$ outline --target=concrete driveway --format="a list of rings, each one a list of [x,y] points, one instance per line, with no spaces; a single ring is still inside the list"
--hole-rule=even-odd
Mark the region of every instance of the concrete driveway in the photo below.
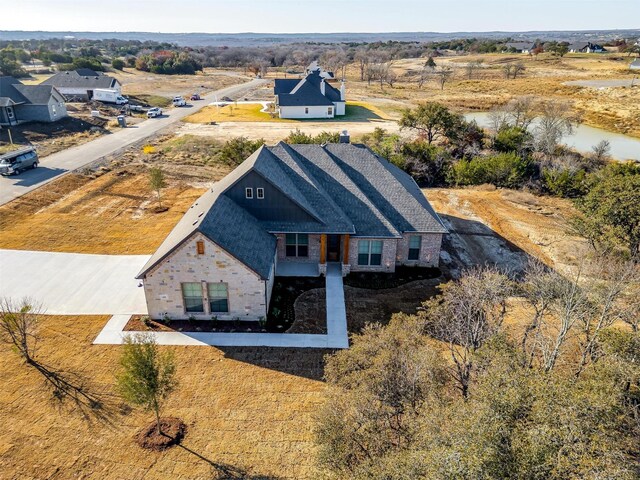
[[[9,297],[16,301],[26,296],[31,297],[42,304],[47,314],[67,315],[88,314],[143,314],[147,311],[143,289],[134,278],[149,258],[149,255],[100,255],[14,250],[0,250],[0,297]]]
[[[137,124],[100,137],[92,141],[48,156],[41,159],[40,165],[37,169],[24,172],[17,176],[7,177],[0,177],[0,206],[49,182],[57,177],[107,156],[114,154],[128,146],[155,134],[185,117],[196,112],[216,99],[225,96],[239,96],[267,82],[267,80],[255,79],[243,84],[232,86],[212,92],[203,97],[202,101],[192,102],[186,107],[167,109],[166,114],[158,118],[149,119]]]

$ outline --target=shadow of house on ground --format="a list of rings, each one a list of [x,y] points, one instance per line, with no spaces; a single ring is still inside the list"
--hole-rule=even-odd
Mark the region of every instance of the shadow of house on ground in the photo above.
[[[300,348],[258,347],[216,347],[225,354],[226,358],[254,365],[259,367],[322,382],[325,362],[324,358],[327,354],[334,353],[334,349]]]
[[[465,269],[480,266],[494,266],[505,273],[516,278],[521,276],[528,262],[533,257],[513,243],[503,237],[481,222],[443,214],[438,214],[450,233],[443,237],[443,243],[441,255],[441,267],[447,276],[457,279]]]

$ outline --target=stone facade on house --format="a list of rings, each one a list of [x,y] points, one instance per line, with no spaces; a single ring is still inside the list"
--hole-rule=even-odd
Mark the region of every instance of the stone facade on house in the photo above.
[[[403,265],[427,267],[437,267],[439,263],[439,258],[442,240],[442,234],[427,234],[405,233],[397,242],[396,263]],[[418,260],[408,260],[409,250],[409,236],[419,235],[421,239],[420,251]]]
[[[221,320],[258,320],[267,315],[267,299],[273,286],[273,274],[267,282],[254,272],[203,235],[196,233],[173,252],[162,262],[147,273],[144,284],[149,316],[161,320],[165,315],[172,319],[188,319],[191,315],[197,319],[210,319],[214,315]],[[206,283],[216,283],[219,282],[227,283],[229,312],[225,314],[219,313],[213,314],[208,311],[208,303]],[[204,313],[186,313],[182,293],[182,283],[197,282],[203,284]],[[197,254],[197,241],[204,241],[204,254]]]

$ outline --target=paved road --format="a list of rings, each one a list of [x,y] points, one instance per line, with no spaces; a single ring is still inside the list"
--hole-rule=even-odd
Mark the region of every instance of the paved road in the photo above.
[[[205,96],[204,100],[192,102],[188,107],[169,109],[164,117],[146,120],[138,124],[101,137],[93,141],[44,157],[37,169],[24,172],[17,176],[7,177],[0,177],[0,206],[48,182],[61,175],[112,154],[132,144],[142,140],[179,121],[183,118],[199,110],[213,101],[225,96],[240,96],[246,92],[264,84],[266,80],[255,79],[246,83],[232,86],[212,92]]]
[[[31,297],[42,303],[45,313],[63,315],[100,314],[144,314],[147,310],[143,288],[138,286],[139,282],[135,276],[149,259],[150,255],[100,255],[14,250],[0,250],[0,295],[17,301],[25,297]]]

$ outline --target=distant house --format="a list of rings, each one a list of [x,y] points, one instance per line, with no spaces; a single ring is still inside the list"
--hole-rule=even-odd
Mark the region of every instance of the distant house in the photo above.
[[[193,319],[254,320],[267,317],[275,276],[318,276],[339,268],[343,276],[351,272],[394,272],[397,265],[438,267],[442,238],[447,230],[419,187],[408,174],[362,145],[345,143],[318,145],[289,145],[281,142],[273,147],[262,146],[227,176],[215,184],[191,206],[136,277],[143,281],[149,315],[153,318]]]
[[[317,60],[313,60],[305,70],[305,76],[315,72],[319,72],[321,78],[329,81],[331,80],[335,80],[335,76],[334,72],[324,71],[319,64]]]
[[[629,66],[629,69],[632,70],[640,70],[640,58],[636,58]]]
[[[535,49],[537,45],[531,42],[509,42],[505,44],[504,52],[512,52],[525,54],[529,54]]]
[[[301,119],[306,118],[333,118],[337,116],[345,115],[345,84],[342,80],[339,90],[332,86],[321,74],[321,70],[315,70],[301,79],[275,79],[274,92],[276,99],[276,108],[281,118]]]
[[[87,101],[92,99],[94,89],[107,89],[116,90],[120,95],[121,91],[121,85],[118,80],[101,72],[97,72],[87,68],[71,71],[59,72],[41,83],[41,85],[50,85],[54,86],[70,101]]]
[[[600,45],[589,42],[579,42],[569,45],[569,53],[603,53],[606,51],[604,47]]]
[[[35,121],[44,122],[53,122],[68,116],[63,96],[55,87],[48,85],[25,85],[15,78],[3,75],[0,79],[0,125],[16,125],[20,123]]]

